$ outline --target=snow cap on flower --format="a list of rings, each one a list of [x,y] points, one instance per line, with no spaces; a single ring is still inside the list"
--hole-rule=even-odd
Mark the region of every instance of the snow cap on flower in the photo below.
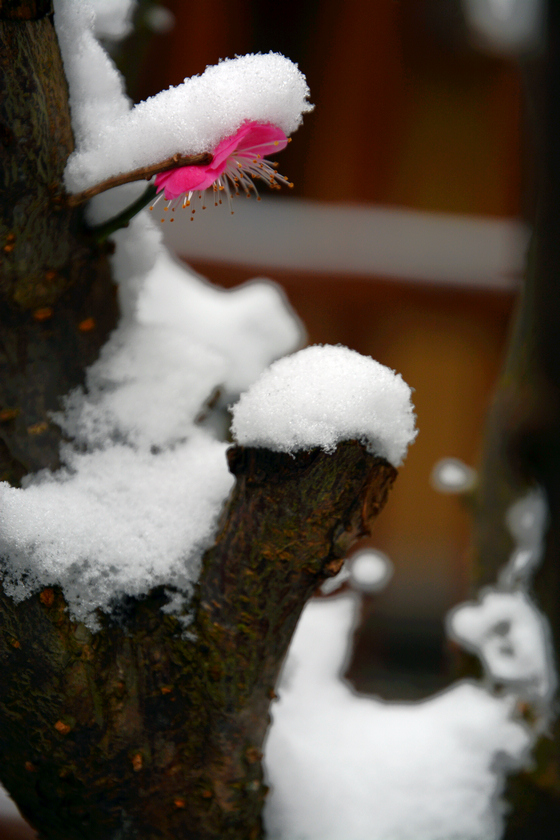
[[[107,122],[101,118],[97,132],[90,134],[70,157],[65,174],[66,188],[72,192],[80,191],[114,175],[157,163],[176,154],[192,155],[216,150],[222,142],[234,137],[242,127],[253,124],[274,126],[287,137],[301,124],[303,114],[313,109],[307,99],[309,92],[305,78],[294,63],[276,52],[263,55],[250,55],[222,61],[217,65],[208,67],[202,75],[187,79],[179,86],[170,88],[137,105],[119,118]]]

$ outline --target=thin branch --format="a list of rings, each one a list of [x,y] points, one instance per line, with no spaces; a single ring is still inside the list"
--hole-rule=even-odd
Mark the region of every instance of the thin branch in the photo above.
[[[181,166],[200,166],[207,165],[212,162],[213,156],[206,152],[195,155],[186,155],[176,154],[156,164],[145,166],[129,172],[113,176],[81,192],[69,195],[65,199],[66,206],[75,207],[80,205],[97,195],[109,189],[128,183],[140,180],[149,180],[156,174]]]

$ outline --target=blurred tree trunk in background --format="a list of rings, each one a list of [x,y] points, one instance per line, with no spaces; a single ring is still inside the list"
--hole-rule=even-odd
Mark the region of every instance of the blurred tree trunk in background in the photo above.
[[[534,579],[534,596],[550,622],[557,672],[560,661],[560,3],[549,0],[547,39],[542,55],[526,63],[527,108],[533,131],[536,185],[536,206],[525,286],[519,304],[508,356],[489,419],[475,529],[475,586],[494,583],[499,569],[506,563],[513,546],[505,525],[505,510],[532,486],[540,485],[546,493],[550,516],[544,557]],[[556,720],[550,733],[537,746],[535,770],[511,778],[507,796],[514,805],[504,840],[557,840],[560,823],[560,720]]]

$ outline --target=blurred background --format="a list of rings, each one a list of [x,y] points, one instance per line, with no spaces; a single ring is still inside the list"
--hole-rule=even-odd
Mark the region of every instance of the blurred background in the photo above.
[[[164,7],[145,2],[136,15],[144,31],[125,42],[119,54],[135,99],[142,99],[227,57],[248,52],[279,51],[297,63],[307,78],[315,108],[280,159],[280,168],[296,185],[289,195],[241,204],[234,217],[216,212],[188,226],[177,212],[175,225],[163,229],[176,251],[197,271],[226,288],[260,275],[278,281],[307,328],[309,343],[342,343],[399,371],[412,387],[420,430],[370,544],[387,554],[396,569],[390,583],[381,593],[364,595],[364,611],[348,675],[356,687],[392,699],[418,699],[450,681],[450,648],[442,623],[447,609],[470,594],[468,496],[442,492],[432,478],[434,466],[448,456],[476,466],[480,454],[485,416],[504,355],[511,316],[523,270],[527,233],[523,220],[531,215],[531,149],[522,106],[522,78],[518,59],[539,49],[539,4],[517,0],[345,0],[303,0],[273,4],[264,0],[207,0],[198,4],[167,0]]]
[[[364,597],[364,611],[348,675],[356,687],[392,699],[418,699],[450,681],[450,644],[445,637],[443,619],[448,608],[469,595],[469,497],[440,491],[431,476],[435,465],[449,456],[475,466],[480,455],[485,416],[504,355],[511,316],[523,270],[528,231],[523,221],[531,214],[531,149],[524,117],[519,59],[540,49],[540,4],[526,0],[307,0],[272,3],[265,0],[168,0],[163,4],[145,0],[137,5],[137,30],[113,54],[127,76],[132,98],[141,100],[227,57],[250,52],[279,51],[297,63],[307,78],[315,108],[280,158],[280,171],[296,184],[288,195],[275,194],[258,204],[239,199],[234,218],[218,209],[188,225],[188,210],[163,231],[177,253],[206,278],[228,288],[258,276],[277,280],[306,327],[309,343],[342,343],[399,371],[414,390],[419,432],[370,544],[389,556],[396,570],[387,589]]]

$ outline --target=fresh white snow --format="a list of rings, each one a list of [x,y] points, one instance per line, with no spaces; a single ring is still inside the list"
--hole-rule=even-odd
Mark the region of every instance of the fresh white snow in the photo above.
[[[94,29],[96,37],[113,41],[121,40],[132,32],[132,20],[137,4],[137,0],[88,0],[95,12]]]
[[[515,715],[515,695],[497,697],[475,682],[461,681],[445,692],[420,703],[390,703],[357,694],[339,677],[345,664],[359,603],[356,595],[348,594],[309,602],[297,627],[278,688],[279,700],[272,705],[273,721],[266,744],[265,758],[270,792],[265,811],[268,840],[497,840],[501,835],[503,808],[498,801],[506,770],[524,762],[533,737]]]
[[[98,607],[109,613],[119,597],[146,593],[156,585],[169,585],[188,592],[198,576],[200,555],[212,538],[217,517],[233,483],[233,478],[226,468],[225,445],[202,434],[191,434],[190,440],[155,454],[120,444],[109,445],[86,453],[78,453],[71,449],[65,452],[67,468],[54,473],[45,471],[32,478],[26,489],[10,488],[5,482],[0,485],[1,524],[0,555],[10,558],[4,573],[4,590],[18,601],[42,587],[57,584],[62,587],[74,617],[94,627],[96,622],[93,612]]]
[[[449,620],[451,634],[465,647],[478,653],[489,675],[494,681],[515,685],[522,694],[539,698],[550,699],[551,689],[555,688],[555,681],[551,682],[552,669],[549,654],[550,649],[548,628],[544,618],[524,591],[504,592],[490,589],[483,594],[478,602],[460,605],[451,614]]]
[[[393,565],[388,557],[382,551],[371,549],[363,549],[352,555],[350,563],[350,581],[355,588],[364,592],[373,592],[384,588],[391,578],[394,572]]]
[[[65,175],[67,189],[74,192],[91,186],[111,176],[164,160],[177,153],[192,154],[213,150],[221,140],[233,134],[247,120],[279,126],[289,136],[301,123],[302,115],[313,107],[307,102],[308,90],[304,76],[292,62],[277,53],[264,55],[249,55],[223,61],[207,69],[202,75],[187,79],[180,85],[159,93],[109,122],[105,120],[105,108],[100,108],[98,130],[85,136],[76,151],[69,159]]]
[[[448,616],[448,629],[451,636],[480,657],[489,681],[514,687],[518,694],[531,702],[543,717],[544,724],[550,712],[550,705],[557,683],[553,660],[550,630],[546,619],[528,593],[532,575],[542,556],[545,533],[548,521],[548,507],[542,490],[534,487],[506,510],[505,524],[516,543],[506,565],[499,573],[497,585],[483,589],[476,601],[458,605]]]
[[[439,460],[434,466],[431,475],[431,482],[434,488],[440,492],[444,493],[455,494],[465,493],[473,490],[476,485],[477,477],[476,471],[459,459],[450,457]]]
[[[232,433],[239,444],[288,452],[319,447],[329,452],[342,440],[357,439],[366,444],[369,451],[384,458],[397,467],[402,463],[409,445],[416,436],[410,388],[399,375],[374,360],[342,346],[317,346],[306,348],[271,365],[233,407]]]
[[[271,791],[264,811],[268,840],[499,840],[502,836],[506,808],[501,796],[507,774],[531,763],[530,750],[538,737],[547,732],[556,680],[548,624],[519,583],[527,584],[531,563],[522,577],[500,575],[499,587],[488,587],[477,602],[458,605],[449,616],[448,627],[453,638],[480,657],[487,673],[483,682],[459,681],[444,692],[417,703],[386,703],[376,698],[356,694],[343,679],[360,610],[360,595],[356,592],[311,601],[304,610],[284,664],[266,745],[265,760]],[[534,549],[541,545],[547,520],[546,502],[540,490],[533,490],[510,507],[506,515],[507,525],[517,542],[512,559],[522,547]],[[364,589],[359,578],[355,581],[351,563],[359,563],[360,551],[330,583],[329,591],[347,581],[356,590]],[[522,717],[522,708],[528,702],[535,719],[530,728]]]

